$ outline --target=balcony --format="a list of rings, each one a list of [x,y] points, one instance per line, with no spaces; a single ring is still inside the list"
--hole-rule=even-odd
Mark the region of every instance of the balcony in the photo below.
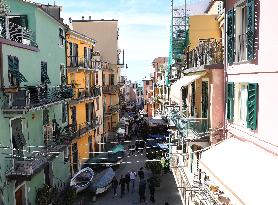
[[[17,180],[30,181],[34,175],[35,175],[44,169],[44,168],[50,160],[51,161],[63,151],[69,143],[70,142],[65,135],[61,135],[59,138],[54,141],[48,142],[48,145],[41,149],[33,152],[34,153],[30,155],[32,156],[25,157],[21,160],[15,160],[13,168],[6,172],[6,176],[8,180]]]
[[[35,39],[35,33],[30,30],[31,29],[26,29],[26,28],[9,21],[7,18],[2,18],[0,21],[0,38],[1,38],[29,46],[38,47],[38,46]]]
[[[3,109],[4,114],[23,114],[31,110],[36,110],[40,109],[56,104],[60,103],[73,97],[73,91],[72,87],[68,86],[58,86],[54,87],[40,86],[28,86],[26,87],[22,87],[14,89],[8,88],[4,88],[4,91],[8,96],[4,104]]]
[[[66,131],[69,140],[71,141],[73,140],[81,137],[87,133],[97,128],[100,124],[97,118],[93,118],[91,122],[87,122],[82,124],[77,125],[76,123],[73,123],[69,125],[65,128],[65,133]]]
[[[186,52],[185,63],[186,69],[212,65],[223,64],[224,54],[224,49],[221,40],[211,39],[202,39],[204,40],[200,40],[199,45],[195,48],[193,50],[189,51]]]
[[[170,119],[178,130],[179,130],[182,136],[187,140],[194,140],[202,138],[209,138],[210,133],[209,130],[209,123],[208,119],[204,118],[190,118],[186,117],[181,113],[178,111],[171,111],[170,114]]]
[[[93,69],[93,66],[92,59],[86,58],[88,57],[76,56],[67,56],[67,68],[76,69],[83,69],[87,70],[89,69]]]
[[[103,88],[103,93],[106,94],[115,94],[119,93],[119,87],[116,85],[104,85]]]
[[[71,100],[72,102],[76,102],[76,103],[81,101],[93,99],[97,97],[101,96],[101,88],[99,87],[92,87],[91,89],[81,88],[77,88],[75,89],[73,98]]]
[[[107,106],[107,108],[105,112],[106,115],[111,115],[119,111],[120,109],[120,105],[118,104],[115,105]]]

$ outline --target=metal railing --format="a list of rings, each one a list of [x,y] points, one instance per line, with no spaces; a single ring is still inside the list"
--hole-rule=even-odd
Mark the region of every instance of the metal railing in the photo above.
[[[31,30],[16,24],[12,22],[8,22],[10,21],[5,18],[2,18],[2,20],[0,20],[0,38],[2,38],[20,43],[31,46],[37,47],[37,44],[35,38],[35,33],[31,31]]]
[[[92,59],[88,58],[89,57],[79,56],[67,56],[67,67],[74,68],[84,68],[91,69],[93,68]]]
[[[52,104],[65,100],[69,99],[73,97],[73,90],[71,86],[68,86],[62,85],[60,86],[51,87],[43,86],[31,86],[23,87],[19,88],[16,92],[12,92],[8,93],[8,97],[6,100],[4,104],[3,110],[5,111],[20,110],[26,110],[33,109],[50,104]]]
[[[93,118],[91,121],[91,122],[82,123],[77,125],[77,123],[75,122],[65,127],[65,130],[67,134],[67,139],[71,141],[72,140],[78,138],[82,136],[88,132],[92,130],[100,125],[99,120],[97,118]]]
[[[119,87],[116,85],[104,85],[103,88],[103,93],[106,94],[117,94],[115,93],[119,92]]]
[[[202,39],[204,40],[200,40],[198,46],[190,51],[186,51],[185,64],[187,69],[190,68],[197,67],[205,65],[222,64],[223,64],[224,54],[224,49],[221,40],[211,39]]]
[[[99,87],[93,87],[91,88],[75,88],[74,91],[74,95],[72,99],[73,100],[84,100],[88,98],[95,98],[99,96],[101,96],[101,88]]]
[[[209,120],[206,118],[190,118],[186,117],[181,113],[178,111],[177,111],[174,110],[170,112],[170,116],[169,117],[170,119],[174,124],[178,130],[179,130],[183,137],[190,138],[192,138],[189,136],[193,134],[193,135],[198,138],[207,137],[209,136]]]

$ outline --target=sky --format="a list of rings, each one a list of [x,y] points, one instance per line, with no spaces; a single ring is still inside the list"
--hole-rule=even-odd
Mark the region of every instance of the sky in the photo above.
[[[70,16],[73,19],[80,19],[83,15],[87,20],[90,15],[94,19],[115,19],[119,20],[119,29],[120,33],[119,42],[119,48],[125,50],[125,63],[128,64],[128,69],[122,69],[121,75],[127,76],[129,80],[136,81],[141,81],[145,76],[149,76],[152,71],[152,62],[155,57],[167,57],[169,52],[170,31],[171,9],[171,0],[55,0],[56,5],[63,6],[62,16],[67,24]],[[37,3],[49,4],[53,4],[54,0],[36,0]],[[184,0],[174,0],[179,5],[179,1],[184,2]],[[187,0],[190,1],[204,1],[202,0]]]

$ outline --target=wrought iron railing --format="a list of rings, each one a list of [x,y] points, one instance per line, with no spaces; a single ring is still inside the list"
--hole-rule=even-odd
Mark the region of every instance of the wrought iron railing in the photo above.
[[[59,155],[61,152],[70,142],[64,134],[61,134],[59,137],[55,138],[44,147],[38,147],[38,150],[32,152],[30,156],[22,158],[22,160],[16,160],[14,161],[14,165],[11,169],[6,172],[6,177],[11,180],[25,180],[30,181],[33,176],[41,170],[42,170],[47,163],[55,158],[55,156]]]
[[[20,43],[31,46],[33,46],[37,47],[37,44],[35,38],[35,33],[31,31],[31,30],[16,24],[12,22],[9,22],[5,17],[1,17],[0,20],[0,38],[2,38]]]
[[[77,56],[67,56],[67,67],[74,68],[84,68],[91,69],[93,68],[92,59],[88,58],[89,57]]]
[[[207,137],[209,136],[209,123],[208,119],[204,118],[190,118],[186,117],[181,113],[178,111],[173,110],[173,111],[170,112],[170,119],[174,124],[178,130],[179,130],[183,137],[187,137],[190,138],[189,134],[190,135],[192,134],[194,135],[198,138]]]
[[[8,97],[5,102],[3,107],[4,111],[9,111],[26,110],[33,109],[50,104],[56,103],[65,100],[69,99],[73,97],[73,90],[71,86],[58,86],[54,87],[40,86],[26,86],[28,87],[23,87],[19,88],[14,92],[7,93]]]
[[[101,96],[101,88],[99,87],[94,87],[90,88],[75,88],[74,91],[74,95],[72,99],[73,100],[83,100],[89,98],[95,98]]]
[[[120,105],[118,104],[114,105],[108,106],[107,107],[105,114],[112,114],[118,112],[120,108]]]
[[[202,41],[201,39],[197,47],[190,51],[186,52],[185,64],[186,68],[190,68],[197,67],[205,65],[222,64],[223,64],[224,54],[224,49],[221,40],[211,39],[203,39]]]
[[[99,126],[100,124],[99,120],[97,118],[93,118],[91,121],[91,122],[82,123],[77,125],[77,124],[78,123],[74,122],[66,127],[65,126],[65,131],[67,134],[67,139],[71,141],[72,140],[82,136],[88,132]]]
[[[103,88],[103,93],[106,94],[117,94],[115,93],[119,92],[119,87],[116,85],[104,85]]]

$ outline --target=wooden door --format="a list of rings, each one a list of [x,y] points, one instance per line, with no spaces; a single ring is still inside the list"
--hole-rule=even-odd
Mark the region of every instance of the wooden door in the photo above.
[[[15,192],[15,195],[16,205],[23,205],[23,190],[24,189],[20,188]]]

